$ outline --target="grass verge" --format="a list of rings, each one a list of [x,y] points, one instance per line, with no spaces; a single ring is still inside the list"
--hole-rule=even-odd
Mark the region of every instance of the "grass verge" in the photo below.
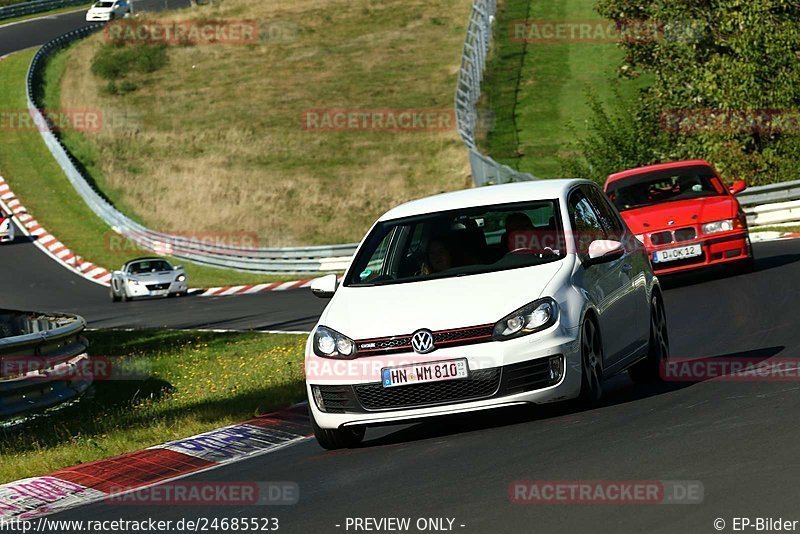
[[[789,225],[785,226],[767,226],[750,228],[750,232],[770,232],[793,233],[800,233],[800,225]]]
[[[613,87],[616,83],[623,98],[635,96],[646,80],[620,80],[616,75],[623,53],[615,43],[592,38],[537,40],[534,32],[527,41],[512,39],[512,21],[531,21],[541,29],[545,23],[606,23],[594,10],[595,0],[555,0],[548,2],[532,0],[506,0],[500,5],[495,31],[494,46],[484,85],[484,105],[494,113],[494,125],[481,142],[486,152],[497,161],[542,178],[561,177],[563,160],[576,155],[572,140],[587,133],[587,120],[591,115],[586,91],[595,93],[603,103],[613,98]]]
[[[0,483],[47,473],[62,468],[118,455],[204,432],[287,406],[303,398],[303,350],[306,336],[254,334],[226,334],[178,331],[99,331],[89,333],[92,355],[112,358],[129,356],[152,367],[152,377],[141,381],[95,382],[92,393],[71,406],[47,413],[25,424],[0,430],[0,448],[3,460],[0,464]]]
[[[89,209],[71,185],[52,156],[35,128],[21,127],[2,127],[0,131],[0,173],[6,178],[31,214],[46,228],[73,251],[86,259],[109,269],[119,268],[126,260],[151,253],[113,246],[116,234]],[[0,62],[0,109],[19,117],[27,113],[25,82],[28,67],[35,51],[27,50],[13,55]],[[295,279],[297,276],[268,276],[200,266],[192,264],[185,264],[191,287],[203,287],[266,282]],[[55,57],[51,68],[47,70],[44,81],[46,99],[51,102],[58,98],[59,79],[63,72],[63,54]]]
[[[94,73],[92,66],[110,47],[101,33],[71,47],[60,89],[60,108],[69,109],[90,107],[115,120],[105,122],[101,129],[64,137],[104,193],[125,212],[150,227],[169,232],[245,231],[254,233],[263,246],[317,245],[358,241],[377,216],[401,201],[469,186],[468,161],[453,122],[453,93],[472,0],[298,0],[291,2],[254,2],[250,0],[229,0],[191,9],[147,15],[160,21],[253,20],[259,22],[259,42],[168,45],[168,64],[149,73],[124,69]],[[360,112],[432,110],[450,124],[441,128],[415,125],[399,131],[386,131],[376,122],[324,129],[314,119],[334,110]]]

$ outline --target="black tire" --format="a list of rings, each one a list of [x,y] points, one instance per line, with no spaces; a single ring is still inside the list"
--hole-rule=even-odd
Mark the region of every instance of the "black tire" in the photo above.
[[[120,302],[121,298],[112,290],[114,289],[110,287],[109,290],[109,295],[111,299],[112,302]]]
[[[599,403],[603,395],[603,349],[598,326],[593,319],[587,318],[584,322],[581,333],[581,346],[582,368],[581,389],[579,400],[583,405],[593,406]]]
[[[637,383],[650,383],[662,381],[661,370],[669,359],[669,341],[666,317],[662,298],[658,292],[654,292],[651,298],[650,321],[650,336],[648,353],[647,357],[630,368],[629,373],[632,380]]]
[[[328,450],[333,450],[357,447],[363,440],[366,429],[365,427],[351,427],[335,429],[324,429],[319,427],[310,408],[309,409],[309,415],[316,439],[320,446]]]

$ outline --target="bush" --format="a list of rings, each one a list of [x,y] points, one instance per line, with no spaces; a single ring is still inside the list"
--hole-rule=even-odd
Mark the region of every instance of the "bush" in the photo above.
[[[100,47],[92,61],[91,69],[94,74],[104,79],[112,81],[121,79],[132,73],[149,74],[162,68],[168,63],[167,46],[163,44],[155,45],[144,44],[126,45],[107,43]]]

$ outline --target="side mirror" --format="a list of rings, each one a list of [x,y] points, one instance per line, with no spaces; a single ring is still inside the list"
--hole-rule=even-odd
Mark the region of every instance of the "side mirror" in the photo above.
[[[176,265],[175,267],[174,265],[174,270],[181,270],[185,267],[182,265]]]
[[[615,260],[623,256],[625,252],[625,250],[621,242],[612,240],[595,240],[590,244],[588,252],[589,254],[587,265],[599,264]]]
[[[743,180],[740,180],[736,181],[731,185],[729,189],[732,195],[735,195],[743,191],[747,188],[746,182]]]
[[[311,290],[314,295],[319,298],[332,298],[337,289],[339,281],[337,274],[330,274],[313,280],[311,286]]]

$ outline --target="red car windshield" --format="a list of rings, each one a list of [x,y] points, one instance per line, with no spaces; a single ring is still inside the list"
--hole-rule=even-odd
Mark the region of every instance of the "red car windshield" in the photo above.
[[[643,173],[620,179],[607,184],[606,192],[619,211],[624,211],[669,202],[713,196],[718,196],[726,194],[724,189],[719,179],[711,168],[704,166],[691,166]]]

